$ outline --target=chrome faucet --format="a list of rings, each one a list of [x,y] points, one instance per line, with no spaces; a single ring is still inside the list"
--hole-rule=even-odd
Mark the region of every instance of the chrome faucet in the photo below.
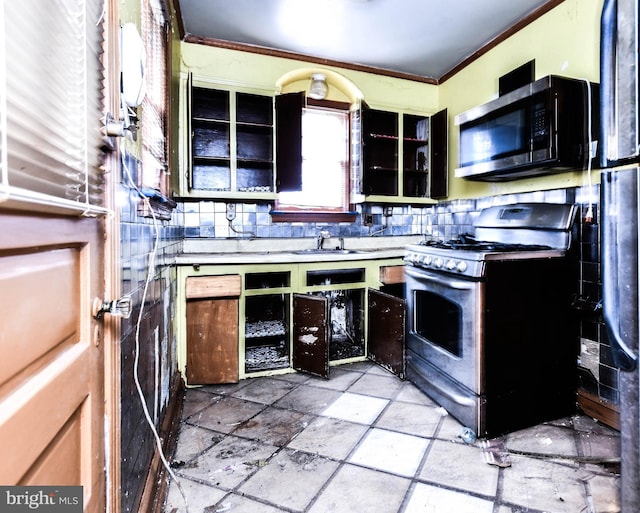
[[[330,232],[326,230],[322,230],[318,235],[317,240],[317,249],[319,250],[323,249],[324,240],[332,237]]]

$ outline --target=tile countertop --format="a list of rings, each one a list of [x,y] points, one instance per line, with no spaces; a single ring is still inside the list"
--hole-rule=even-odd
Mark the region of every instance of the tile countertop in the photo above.
[[[307,250],[313,250],[316,246],[316,240],[312,238],[254,239],[199,239],[184,241],[183,253],[176,257],[176,264],[181,265],[206,264],[218,264],[275,263],[343,261],[396,258],[402,258],[405,253],[405,246],[423,240],[423,235],[408,236],[355,238],[344,238],[344,248],[353,252],[336,252],[329,250],[325,252],[303,252]],[[325,239],[325,247],[337,247],[340,241],[337,237]]]

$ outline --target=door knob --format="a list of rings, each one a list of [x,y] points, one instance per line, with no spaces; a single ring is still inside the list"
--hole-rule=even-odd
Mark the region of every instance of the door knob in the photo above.
[[[106,314],[127,319],[131,316],[132,310],[132,302],[130,296],[124,296],[118,299],[110,301],[105,301],[95,297],[93,304],[93,317],[96,319],[100,319]]]

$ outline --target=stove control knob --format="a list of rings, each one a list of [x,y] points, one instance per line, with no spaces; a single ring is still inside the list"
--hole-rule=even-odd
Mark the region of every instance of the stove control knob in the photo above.
[[[430,255],[428,255],[423,258],[423,263],[426,265],[432,265],[433,261],[433,257]]]
[[[434,264],[436,268],[442,268],[444,264],[444,262],[442,258],[438,257],[437,259],[436,257]]]
[[[456,268],[456,262],[453,260],[448,260],[446,264],[446,269],[450,271]]]
[[[458,272],[463,273],[467,270],[468,267],[466,263],[467,262],[461,261],[457,264],[456,270],[457,269]]]

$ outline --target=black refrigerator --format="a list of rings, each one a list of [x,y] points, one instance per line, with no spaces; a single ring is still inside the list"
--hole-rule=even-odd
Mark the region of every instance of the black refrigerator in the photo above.
[[[604,319],[614,362],[619,369],[621,444],[621,513],[637,513],[640,509],[640,385],[638,359],[639,348],[638,344],[640,319],[638,278],[640,181],[640,139],[638,105],[638,0],[605,0],[601,18],[600,77],[601,131],[600,135],[601,155],[601,242],[602,301]]]

